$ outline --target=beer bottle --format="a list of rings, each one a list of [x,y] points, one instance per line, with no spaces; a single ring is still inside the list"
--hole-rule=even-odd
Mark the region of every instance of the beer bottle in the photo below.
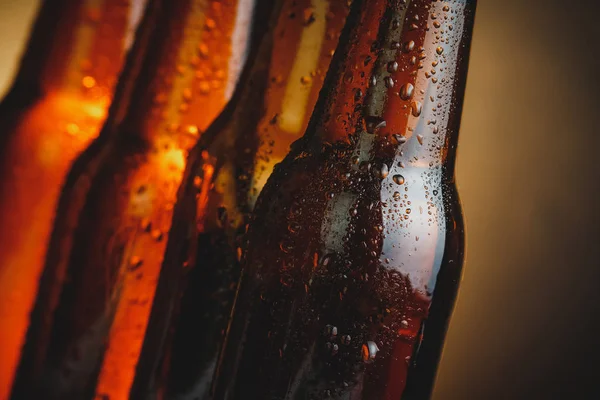
[[[429,399],[446,329],[456,295],[463,256],[463,226],[453,170],[475,5],[472,0],[354,0],[322,91],[304,136],[292,145],[291,153],[276,167],[258,199],[247,233],[247,246],[242,256],[242,275],[228,332],[214,382],[216,399]]]
[[[307,124],[348,11],[347,0],[285,0],[266,37],[261,41],[259,53],[240,94],[206,133],[215,136],[214,142],[203,150],[199,146],[201,166],[191,178],[197,185],[190,185],[191,195],[180,199],[176,208],[180,211],[184,202],[195,206],[195,216],[188,214],[181,218],[182,225],[174,222],[163,268],[148,329],[132,394],[132,398],[144,398],[150,395],[168,399],[207,399],[223,333],[226,327],[240,272],[237,258],[238,238],[246,222],[245,216],[275,163],[283,159],[292,140],[297,139]],[[184,261],[189,265],[190,259],[181,260],[179,252],[169,251],[189,239],[189,230],[196,233],[195,260],[193,265],[183,267]],[[173,311],[165,311],[165,304],[172,304]],[[157,337],[158,332],[165,332],[165,336]],[[171,286],[180,279],[178,286]],[[197,199],[194,191],[199,191]]]
[[[16,77],[11,89],[0,104],[0,220],[0,324],[3,328],[0,334],[0,398],[7,399],[28,325],[28,320],[34,301],[60,190],[72,162],[97,135],[105,118],[117,77],[139,20],[139,10],[143,8],[144,1],[132,2],[128,0],[55,0],[42,3]]]
[[[74,164],[61,195],[32,322],[13,394],[15,398],[77,399],[92,397],[95,392],[99,397],[126,398],[132,381],[171,221],[172,208],[185,166],[188,151],[231,94],[246,52],[246,33],[252,9],[246,1],[221,1],[189,0],[181,1],[151,0],[143,26],[153,29],[138,47],[147,49],[130,57],[132,68],[139,68],[133,89],[125,96],[130,100],[110,111],[119,115],[117,124],[106,126],[99,138]]]

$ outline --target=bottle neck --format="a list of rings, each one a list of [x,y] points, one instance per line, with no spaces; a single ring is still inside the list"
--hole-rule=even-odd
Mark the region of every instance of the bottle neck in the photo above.
[[[453,162],[461,109],[475,2],[468,0],[410,0],[391,2],[384,0],[355,0],[338,48],[321,97],[310,122],[306,140],[314,144],[325,142],[346,142],[356,147],[363,157],[376,156],[394,159],[407,165],[428,168]]]
[[[184,147],[190,147],[218,114],[231,96],[247,54],[250,23],[254,0],[217,1],[197,0],[180,0],[182,1],[165,2],[151,40],[153,45],[146,56],[133,95],[134,100],[129,108],[123,128],[123,134],[136,137],[144,142],[153,143],[162,138],[174,136],[186,138]]]
[[[56,1],[44,1],[39,12],[31,34],[30,39],[14,84],[13,91],[30,94],[57,92],[81,95],[85,98],[94,98],[109,97],[115,84],[122,62],[147,0],[136,1],[110,0],[60,0]]]
[[[274,44],[272,58],[269,67],[269,82],[261,102],[264,108],[255,130],[256,148],[251,153],[252,157],[249,175],[250,183],[248,201],[252,207],[276,164],[282,161],[289,151],[290,145],[304,133],[330,63],[348,12],[348,4],[346,0],[298,0],[286,5],[280,17],[276,30],[278,35]],[[253,145],[244,137],[245,147]]]

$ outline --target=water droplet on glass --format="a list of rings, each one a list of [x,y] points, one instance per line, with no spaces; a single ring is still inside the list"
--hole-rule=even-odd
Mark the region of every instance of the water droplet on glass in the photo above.
[[[150,234],[152,238],[153,239],[157,241],[161,241],[163,237],[163,234],[161,230],[159,229],[153,229]]]
[[[96,79],[91,76],[85,76],[82,80],[82,84],[85,88],[89,89],[95,86],[96,84]]]
[[[409,52],[413,51],[415,46],[415,42],[411,40],[412,41],[405,42],[403,48],[404,51],[408,53]]]
[[[412,114],[414,117],[419,117],[421,114],[422,110],[422,106],[421,102],[417,101],[413,101],[411,104],[411,108]]]
[[[151,227],[151,223],[150,219],[146,218],[143,218],[140,222],[140,227],[143,231],[148,232],[149,232]]]
[[[387,67],[387,71],[391,73],[395,72],[397,71],[399,66],[397,62],[396,61],[392,61],[388,63]]]
[[[184,88],[182,92],[182,96],[184,101],[190,101],[192,98],[192,90],[189,88]]]
[[[407,83],[401,87],[399,94],[402,100],[409,100],[412,98],[414,91],[414,87],[411,83]]]
[[[312,82],[312,78],[309,76],[302,76],[300,80],[302,84],[307,85],[311,83]]]
[[[80,130],[78,125],[74,123],[68,123],[66,127],[66,132],[71,135],[76,135],[79,131]]]
[[[337,336],[338,331],[336,326],[331,325],[329,324],[325,326],[324,332],[325,336]]]
[[[440,46],[436,48],[436,53],[439,55],[443,54],[444,50],[441,46]]]
[[[384,78],[384,82],[386,87],[389,88],[393,88],[394,84],[394,83],[393,79],[389,76],[388,76]]]
[[[420,145],[423,145],[423,139],[424,141],[423,135],[419,134],[417,135],[417,139]]]
[[[138,256],[131,256],[129,260],[129,269],[130,271],[134,271],[141,267],[143,260]]]
[[[209,93],[210,91],[210,84],[206,81],[204,81],[199,83],[199,93],[205,95]]]
[[[398,174],[393,176],[393,179],[396,184],[401,185],[405,183],[405,179],[402,175]]]
[[[195,125],[188,125],[185,130],[186,132],[187,133],[194,136],[198,135],[199,130],[197,129],[199,128]]]
[[[379,350],[379,349],[376,344],[372,341],[368,341],[365,345],[364,343],[361,350],[362,357],[364,362],[367,363],[372,363],[375,359],[376,355]]]
[[[389,169],[387,165],[385,164],[383,164],[380,170],[380,176],[383,180],[384,179],[388,176],[389,172]]]
[[[400,145],[405,143],[407,141],[406,137],[399,134],[393,134],[392,136],[395,141]]]
[[[377,130],[386,126],[386,121],[380,117],[374,116],[367,116],[365,119],[367,132],[372,134],[376,132]]]
[[[209,51],[208,46],[204,43],[200,43],[198,46],[198,50],[199,54],[202,58],[207,58]]]

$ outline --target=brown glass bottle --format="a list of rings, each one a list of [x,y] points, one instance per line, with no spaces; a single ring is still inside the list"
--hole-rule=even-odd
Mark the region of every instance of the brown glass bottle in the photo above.
[[[106,117],[116,80],[139,19],[138,9],[143,7],[143,1],[134,4],[128,0],[56,0],[42,3],[13,86],[0,105],[0,221],[0,325],[4,327],[0,335],[0,398],[7,399],[28,325],[29,314],[33,306],[60,190],[72,162],[97,135]]]
[[[293,144],[291,153],[276,168],[259,197],[247,235],[247,246],[242,256],[242,276],[227,337],[214,385],[216,399],[427,399],[430,395],[448,321],[454,303],[462,266],[464,233],[453,169],[475,5],[475,0],[409,0],[403,1],[355,0],[322,91],[304,137]]]
[[[185,166],[188,150],[226,102],[234,86],[245,53],[248,19],[252,9],[238,6],[247,2],[190,0],[176,1],[151,0],[141,28],[143,38],[136,38],[137,52],[129,57],[128,68],[136,71],[121,80],[122,98],[116,98],[109,117],[117,122],[105,126],[100,136],[73,165],[61,196],[32,322],[13,394],[13,398],[84,399],[93,395],[126,398],[132,381],[171,221],[172,208]]]
[[[156,397],[168,399],[194,399],[209,398],[209,391],[222,337],[226,327],[240,272],[238,255],[239,239],[247,220],[246,213],[250,208],[275,163],[284,158],[292,141],[298,138],[307,125],[348,11],[347,0],[285,0],[277,4],[281,9],[278,15],[274,13],[271,25],[240,93],[206,133],[216,137],[207,148],[195,150],[203,153],[201,167],[190,177],[197,185],[190,185],[191,195],[180,199],[176,210],[181,210],[185,201],[195,206],[195,218],[188,216],[180,219],[185,223],[173,226],[167,251],[145,344],[142,355],[154,370],[139,369],[132,397]],[[190,228],[198,234],[196,245],[189,247],[196,251],[194,264],[184,267],[179,253],[168,251],[189,239]],[[164,345],[153,336],[165,330],[165,324],[170,325]],[[172,303],[176,309],[174,316],[165,318],[165,307]],[[169,286],[179,279],[183,280],[178,286],[186,290],[176,290]],[[198,200],[193,191],[199,191]]]

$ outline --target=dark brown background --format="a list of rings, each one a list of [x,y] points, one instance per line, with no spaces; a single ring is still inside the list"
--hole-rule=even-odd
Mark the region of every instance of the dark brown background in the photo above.
[[[466,216],[468,241],[466,269],[459,300],[452,322],[434,400],[475,399],[600,399],[600,259],[600,133],[600,2],[589,0],[479,0],[458,159],[458,181]],[[0,0],[0,91],[4,90],[11,78],[39,0]]]

